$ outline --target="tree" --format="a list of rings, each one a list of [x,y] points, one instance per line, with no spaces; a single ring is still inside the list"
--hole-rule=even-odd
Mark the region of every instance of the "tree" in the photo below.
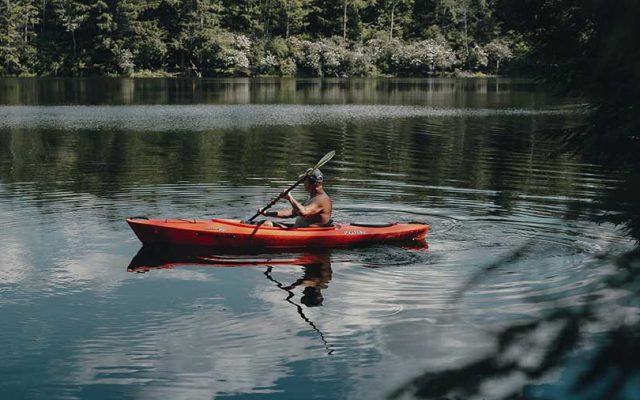
[[[388,30],[388,35],[390,40],[394,39],[396,27],[396,21],[399,19],[397,14],[403,14],[399,17],[407,22],[411,21],[411,17],[407,11],[414,9],[414,0],[383,0],[382,9],[386,11],[380,14],[378,18],[384,22],[380,25],[380,29]],[[378,4],[376,4],[376,8],[380,8]],[[385,25],[389,27],[385,29]]]
[[[181,71],[189,75],[193,73],[199,74],[204,54],[215,40],[220,29],[221,12],[223,11],[223,5],[221,1],[215,0],[193,0],[185,1],[173,0],[166,4],[171,7],[171,20],[173,24],[169,31],[170,38],[169,47],[177,59]]]
[[[288,39],[292,30],[297,32],[305,28],[308,23],[305,19],[311,11],[311,0],[280,0],[280,9],[284,18],[284,35],[285,39]]]
[[[467,63],[470,57],[468,27],[468,19],[471,0],[440,0],[440,4],[443,9],[450,14],[451,18],[457,23],[461,20],[463,25],[463,42],[467,61]]]
[[[221,25],[225,30],[239,32],[253,36],[264,36],[265,22],[265,5],[263,2],[268,0],[222,0],[221,17]]]
[[[461,45],[464,50],[466,64],[469,68],[471,59],[471,45],[478,35],[479,41],[486,38],[482,31],[486,29],[485,26],[491,26],[492,30],[499,30],[497,22],[492,19],[492,13],[487,0],[438,0],[437,8],[439,11],[442,31],[446,33],[447,38],[455,42],[460,34]],[[447,25],[448,20],[451,24]]]
[[[31,71],[36,53],[34,43],[37,35],[35,27],[39,20],[39,13],[37,8],[31,1],[25,0],[12,1],[5,0],[0,3],[0,52],[0,59],[3,60],[2,71],[6,74],[18,74]]]
[[[18,75],[24,73],[81,75],[86,74],[128,74],[140,69],[177,71],[184,74],[201,73],[213,47],[227,48],[228,39],[241,34],[251,41],[250,62],[270,66],[251,69],[272,73],[284,65],[289,72],[294,59],[286,50],[270,51],[269,46],[274,40],[281,39],[279,47],[285,47],[291,35],[299,35],[302,40],[326,40],[327,49],[338,43],[349,52],[341,55],[361,66],[337,72],[346,75],[350,70],[370,71],[368,59],[360,53],[365,41],[384,38],[385,42],[394,42],[396,38],[416,42],[431,39],[458,52],[462,48],[469,66],[470,49],[493,50],[492,67],[500,68],[504,58],[495,46],[485,47],[489,41],[501,39],[499,21],[492,17],[496,2],[504,0],[104,0],[0,0],[0,74]]]
[[[54,0],[56,16],[64,29],[70,34],[72,41],[72,51],[74,62],[77,58],[77,47],[76,32],[89,17],[90,6],[84,4],[80,1],[76,0]]]
[[[123,65],[123,69],[127,72],[131,69],[129,65],[131,61],[131,52],[123,46],[121,38],[118,38],[118,31],[116,23],[114,19],[114,13],[107,2],[103,0],[98,0],[91,3],[88,10],[88,18],[83,31],[87,36],[85,39],[89,46],[88,58],[90,62],[89,68],[91,72],[103,74],[117,72],[119,65]]]
[[[435,24],[437,19],[436,15],[437,11],[438,0],[416,0],[418,1],[413,1],[411,15],[412,20],[411,23],[412,27],[411,32],[413,37],[424,38],[431,38],[426,36],[427,29]]]
[[[349,8],[357,15],[358,11],[367,5],[367,0],[342,0],[342,7],[343,11],[342,22],[342,32],[343,40],[346,41],[347,37],[347,26],[348,14],[347,12]]]

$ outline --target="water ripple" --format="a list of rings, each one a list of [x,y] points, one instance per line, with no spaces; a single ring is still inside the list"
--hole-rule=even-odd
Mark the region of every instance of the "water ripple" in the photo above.
[[[395,118],[422,117],[442,118],[447,117],[459,117],[482,118],[497,116],[521,116],[562,115],[579,111],[565,108],[535,110],[529,109],[477,109],[439,108],[412,106],[356,105],[191,105],[187,106],[171,105],[137,105],[130,106],[0,106],[0,128],[45,128],[61,130],[81,130],[90,127],[99,130],[125,129],[140,131],[202,131],[225,128],[246,128],[258,126],[311,125]]]

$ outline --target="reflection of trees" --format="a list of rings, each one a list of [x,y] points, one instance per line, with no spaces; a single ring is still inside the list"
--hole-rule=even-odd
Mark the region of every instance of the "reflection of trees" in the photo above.
[[[403,196],[426,200],[435,205],[444,199],[435,195],[431,187],[456,186],[479,190],[474,194],[463,194],[481,201],[494,201],[506,212],[511,211],[514,201],[508,193],[523,193],[541,195],[570,195],[577,190],[571,176],[576,174],[579,167],[566,163],[567,157],[548,155],[555,144],[542,141],[536,131],[535,118],[500,117],[513,129],[513,135],[504,134],[502,126],[494,127],[483,117],[462,117],[392,118],[373,122],[347,122],[342,127],[329,125],[255,127],[244,130],[215,130],[202,132],[102,131],[55,131],[35,129],[5,129],[0,131],[0,156],[7,166],[0,169],[0,178],[4,182],[32,182],[44,192],[61,189],[103,195],[138,185],[155,185],[179,182],[228,182],[233,185],[254,184],[253,178],[286,181],[300,173],[302,165],[313,164],[321,151],[336,149],[340,157],[324,168],[333,185],[345,179],[350,186],[368,188],[379,178],[385,186],[391,179],[413,185]],[[542,164],[550,171],[566,171],[563,175],[549,176],[544,185],[534,180]],[[486,191],[497,191],[491,199]]]
[[[525,105],[533,101],[543,103],[547,100],[544,93],[538,91],[529,83],[517,81],[506,81],[501,89],[497,79],[480,79],[458,80],[454,79],[368,78],[340,79],[246,78],[224,79],[138,79],[122,78],[48,79],[44,78],[30,79],[4,78],[0,83],[0,105],[79,105],[203,104],[387,104],[444,107],[516,107]]]

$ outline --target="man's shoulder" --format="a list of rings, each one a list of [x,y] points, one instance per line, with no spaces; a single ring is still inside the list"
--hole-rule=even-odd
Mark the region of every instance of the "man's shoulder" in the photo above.
[[[315,196],[313,198],[314,201],[325,201],[330,200],[330,199],[329,195],[325,192],[321,193],[319,193]]]
[[[325,206],[331,203],[331,199],[329,197],[326,193],[319,193],[311,198],[307,204],[316,204],[321,206]]]

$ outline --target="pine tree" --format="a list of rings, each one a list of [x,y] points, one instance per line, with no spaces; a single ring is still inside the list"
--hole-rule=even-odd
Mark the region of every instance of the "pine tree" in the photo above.
[[[227,30],[242,33],[249,36],[264,37],[264,15],[265,7],[264,0],[222,0],[222,27]]]
[[[273,0],[269,28],[270,36],[279,36],[287,39],[289,36],[303,33],[309,24],[307,17],[312,11],[311,4],[312,0]]]
[[[70,72],[76,74],[81,73],[85,66],[83,61],[78,59],[78,38],[77,31],[81,29],[90,16],[89,12],[91,7],[78,0],[54,0],[53,5],[56,18],[58,23],[71,38],[71,54],[68,60],[68,68]],[[81,50],[84,47],[80,46]]]
[[[93,71],[101,74],[118,72],[116,65],[121,64],[122,51],[116,42],[116,33],[117,29],[112,12],[108,3],[103,0],[96,0],[89,6],[88,13],[89,23],[84,26],[90,43],[88,56],[91,62],[90,69]]]
[[[35,27],[39,20],[39,15],[37,7],[28,0],[5,0],[0,3],[0,60],[3,60],[0,71],[1,74],[10,75],[17,75],[24,73],[32,72],[35,59],[36,51],[34,43],[37,35]]]
[[[201,74],[204,52],[211,46],[211,42],[215,40],[220,28],[221,14],[223,9],[221,0],[200,0],[178,1],[165,2],[170,8],[170,13],[173,17],[169,29],[170,39],[168,47],[175,58],[180,70],[187,74]]]
[[[153,70],[158,70],[166,67],[166,58],[168,51],[167,39],[168,34],[162,23],[159,12],[160,1],[120,0],[115,8],[115,18],[117,26],[117,34],[123,49],[130,52],[132,56],[131,67]]]

